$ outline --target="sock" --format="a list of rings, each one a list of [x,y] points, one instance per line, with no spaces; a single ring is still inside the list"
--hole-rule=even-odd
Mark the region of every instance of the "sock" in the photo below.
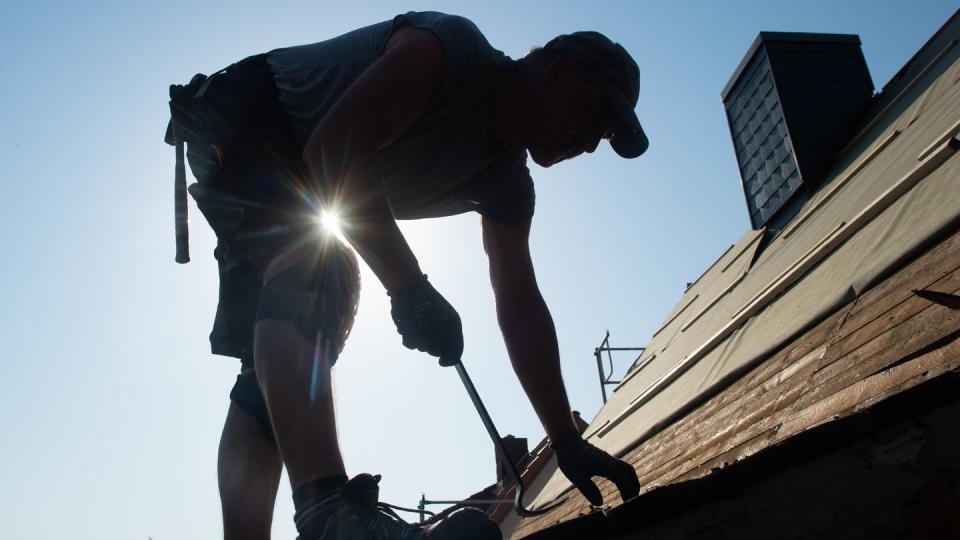
[[[294,519],[297,530],[302,535],[307,534],[307,530],[314,518],[319,515],[317,511],[327,499],[336,494],[340,487],[347,483],[347,478],[345,474],[336,474],[308,482],[294,489],[292,493],[295,510]]]

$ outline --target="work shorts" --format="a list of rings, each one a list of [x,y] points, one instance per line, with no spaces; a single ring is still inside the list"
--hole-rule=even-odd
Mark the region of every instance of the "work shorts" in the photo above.
[[[302,147],[296,140],[286,114],[279,102],[271,71],[264,54],[245,59],[212,76],[203,94],[204,107],[218,124],[212,132],[220,134],[211,141],[187,141],[187,160],[197,181],[189,190],[218,239],[214,252],[219,272],[219,300],[210,337],[212,353],[241,359],[241,372],[229,396],[237,405],[257,418],[269,438],[273,436],[263,397],[255,376],[254,347],[254,329],[264,283],[263,274],[272,257],[311,242],[318,246],[317,257],[308,257],[300,264],[310,264],[310,271],[335,276],[333,294],[320,294],[323,331],[331,365],[335,362],[354,321],[359,291],[359,271],[355,253],[335,238],[320,238],[317,197],[313,196],[302,159]]]

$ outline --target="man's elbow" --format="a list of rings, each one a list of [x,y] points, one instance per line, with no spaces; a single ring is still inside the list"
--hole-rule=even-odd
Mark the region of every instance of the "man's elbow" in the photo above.
[[[549,312],[545,302],[538,291],[522,290],[502,291],[495,295],[498,320],[503,329],[520,327],[549,316]]]

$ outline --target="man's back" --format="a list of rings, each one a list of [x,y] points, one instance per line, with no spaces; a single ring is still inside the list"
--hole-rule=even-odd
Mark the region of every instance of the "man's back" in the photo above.
[[[466,18],[435,12],[412,12],[317,43],[274,50],[267,57],[274,75],[281,103],[287,112],[299,141],[304,144],[316,126],[337,100],[362,73],[380,57],[389,38],[398,27],[407,26],[428,30],[436,35],[444,51],[444,73],[439,90],[420,118],[398,139],[376,153],[376,167],[396,217],[402,219],[437,217],[473,211],[504,221],[518,221],[532,216],[534,197],[524,149],[515,145],[491,145],[487,131],[487,121],[497,83],[511,67],[513,61],[491,46],[476,26]]]

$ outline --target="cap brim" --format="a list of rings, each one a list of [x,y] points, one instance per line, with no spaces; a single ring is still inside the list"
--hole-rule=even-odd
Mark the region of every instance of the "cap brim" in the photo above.
[[[608,87],[607,95],[611,110],[617,121],[617,125],[610,140],[611,146],[618,155],[630,159],[638,157],[644,153],[649,148],[649,141],[635,113],[634,108],[624,96],[614,89]]]

